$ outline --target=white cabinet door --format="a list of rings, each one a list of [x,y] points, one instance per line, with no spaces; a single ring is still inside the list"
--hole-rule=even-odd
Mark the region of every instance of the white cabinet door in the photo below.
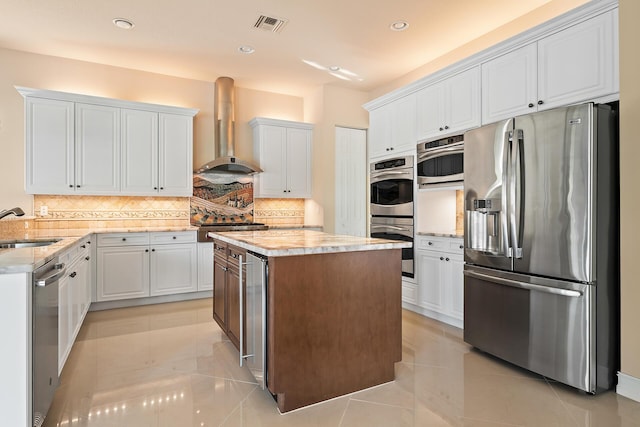
[[[304,123],[291,122],[271,119],[254,118],[250,123],[254,130],[254,154],[263,172],[254,177],[254,197],[301,198],[311,198],[311,158],[312,126]]]
[[[479,66],[455,75],[441,82],[426,87],[417,92],[416,116],[417,124],[416,139],[420,141],[463,131],[480,125],[481,118],[480,103],[480,71]]]
[[[143,297],[149,296],[149,246],[97,247],[96,301],[104,301]]]
[[[71,314],[70,312],[72,303],[69,285],[69,278],[66,274],[58,283],[58,374],[61,373],[69,353],[71,339],[69,331],[70,330]]]
[[[369,153],[369,158],[376,158],[388,155],[391,147],[391,117],[389,105],[385,105],[369,112],[369,133],[368,137]]]
[[[438,83],[426,87],[417,92],[416,109],[416,134],[417,140],[424,140],[442,133],[445,120],[444,93],[444,83]]]
[[[26,128],[26,192],[30,194],[66,194],[74,192],[74,157],[75,153],[74,142],[74,103],[65,101],[53,100],[38,98],[26,98],[25,102]]]
[[[287,128],[279,126],[264,125],[259,130],[260,134],[259,141],[259,160],[260,166],[263,171],[256,178],[256,197],[284,197],[286,193],[287,178],[286,173],[286,150]]]
[[[122,192],[128,194],[149,195],[158,194],[158,113],[150,111],[121,109],[122,131]]]
[[[392,152],[400,152],[408,150],[414,150],[417,143],[416,136],[416,93],[406,96],[391,103],[391,133],[389,142]]]
[[[98,105],[75,103],[75,135],[76,139],[75,152],[75,187],[76,193],[89,194],[119,194],[120,187],[120,113],[118,108]]]
[[[536,111],[537,107],[537,44],[533,43],[482,64],[482,124],[492,123],[504,119]]]
[[[480,88],[480,67],[478,66],[447,79],[445,89],[445,112],[446,114],[443,133],[446,134],[454,132],[458,132],[480,126],[481,121]]]
[[[213,290],[213,267],[214,257],[213,242],[198,242],[197,247],[198,255],[197,272],[198,281],[197,290],[200,291]]]
[[[151,246],[150,273],[150,296],[174,294],[188,292],[193,292],[197,290],[197,252],[195,243],[188,244],[177,244],[155,245]]]
[[[305,129],[287,128],[286,156],[286,197],[297,198],[311,198],[311,132]]]
[[[192,174],[193,118],[188,116],[160,113],[158,117],[159,123],[158,148],[159,158],[159,196],[191,196],[193,192],[193,185]]]
[[[449,260],[447,264],[449,278],[444,283],[448,282],[450,287],[449,291],[450,299],[449,308],[452,316],[463,320],[464,312],[464,282],[463,269],[464,265],[463,256],[459,255],[449,255]]]
[[[443,293],[442,278],[442,270],[443,266],[440,257],[439,253],[432,251],[416,251],[416,263],[418,279],[418,293],[420,305],[426,308],[438,311],[444,310],[445,298]]]
[[[618,52],[616,40],[617,34],[617,23],[615,11],[611,11],[547,37],[538,42],[538,93],[541,104],[538,109],[546,109],[591,99],[619,91],[618,84]]]

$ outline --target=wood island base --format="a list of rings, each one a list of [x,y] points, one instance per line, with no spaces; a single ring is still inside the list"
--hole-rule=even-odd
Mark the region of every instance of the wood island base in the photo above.
[[[280,411],[285,412],[394,380],[394,366],[402,357],[401,304],[401,249],[376,250],[274,257],[269,257],[269,273],[267,307],[267,387],[275,397]]]

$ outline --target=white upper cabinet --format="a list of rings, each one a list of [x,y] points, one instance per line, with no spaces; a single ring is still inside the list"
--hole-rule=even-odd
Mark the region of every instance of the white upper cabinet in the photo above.
[[[613,10],[582,22],[482,64],[482,120],[484,124],[527,113],[594,99],[619,92],[617,31],[617,10]]]
[[[389,157],[401,152],[414,149],[417,142],[415,133],[416,125],[416,94],[410,94],[371,111],[370,115],[369,140],[369,158]]]
[[[107,106],[77,103],[75,107],[75,134],[76,138],[75,151],[75,188],[77,194],[118,194],[120,190],[120,117],[118,108]]]
[[[198,110],[141,103],[20,87],[18,91],[25,97],[26,139],[26,191],[30,194],[151,195],[174,196],[190,196],[192,192],[192,167],[193,117]]]
[[[533,43],[482,64],[482,123],[486,124],[534,111],[537,105],[537,45]]]
[[[159,164],[159,173],[158,177],[159,187],[159,194],[163,196],[192,196],[192,177],[193,169],[192,165],[193,135],[193,119],[189,116],[163,113],[159,113],[159,142],[158,146]]]
[[[303,123],[261,118],[254,118],[250,123],[254,132],[254,156],[263,172],[255,175],[254,182],[254,197],[301,198],[311,198],[311,161],[312,125]]]
[[[131,194],[146,194],[157,193],[158,189],[158,114],[150,111],[122,109],[122,191]]]
[[[618,28],[616,11],[611,11],[540,40],[538,44],[538,100],[539,108],[550,108],[595,98],[619,91],[617,34]]]
[[[74,107],[74,103],[65,101],[35,98],[26,98],[25,103],[26,128],[25,137],[27,142],[26,147],[26,192],[30,194],[64,194],[73,193],[75,188],[74,171],[75,166]]]
[[[442,81],[426,87],[417,92],[416,122],[416,138],[415,142],[466,130],[480,125],[480,67],[477,66],[455,75]]]

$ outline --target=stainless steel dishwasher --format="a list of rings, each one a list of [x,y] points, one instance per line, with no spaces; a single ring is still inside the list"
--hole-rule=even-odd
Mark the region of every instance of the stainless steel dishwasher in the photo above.
[[[266,257],[252,252],[247,252],[247,262],[243,263],[240,256],[240,265],[246,265],[246,295],[242,291],[242,268],[240,268],[241,276],[239,281],[240,291],[240,366],[246,365],[262,389],[265,389],[267,383],[266,356],[266,292],[268,280],[268,265]],[[246,304],[243,303],[243,298],[246,298]],[[246,308],[246,316],[242,311]],[[246,320],[246,328],[242,326]]]
[[[34,271],[33,276],[33,324],[32,339],[33,377],[32,381],[33,393],[33,427],[40,427],[43,423],[52,401],[56,389],[59,383],[58,368],[58,283],[65,273],[65,265],[58,262],[57,257]]]

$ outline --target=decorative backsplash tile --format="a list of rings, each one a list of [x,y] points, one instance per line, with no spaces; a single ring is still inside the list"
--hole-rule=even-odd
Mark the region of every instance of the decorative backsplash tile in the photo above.
[[[253,190],[253,179],[249,176],[242,176],[231,174],[222,174],[207,173],[193,175],[193,195],[190,199],[190,215],[192,224],[204,225],[254,222],[253,211],[254,207]]]
[[[284,227],[289,226],[300,227],[304,225],[305,207],[305,203],[304,199],[254,199],[254,221],[266,224],[266,225]]]
[[[36,227],[41,228],[55,229],[70,228],[106,228],[170,226],[183,226],[189,224],[189,197],[143,197],[121,196],[61,196],[35,195],[34,200],[34,211],[39,214],[41,206],[47,206],[48,214],[44,216],[36,215]]]

